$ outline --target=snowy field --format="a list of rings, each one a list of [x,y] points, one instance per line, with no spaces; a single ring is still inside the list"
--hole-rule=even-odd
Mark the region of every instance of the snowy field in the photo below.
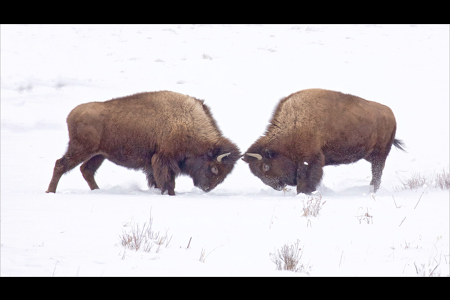
[[[401,190],[402,182],[418,174],[430,178],[449,169],[449,26],[303,25],[119,25],[111,26],[89,25],[1,25],[1,276],[449,276],[449,191],[426,185],[413,189]],[[386,162],[380,190],[374,195],[369,193],[370,164],[364,160],[351,165],[324,168],[324,177],[319,190],[323,205],[318,216],[303,216],[303,209],[309,199],[306,195],[273,190],[251,174],[247,164],[239,160],[234,170],[221,185],[208,194],[194,187],[189,177],[179,177],[176,181],[176,197],[170,197],[146,186],[146,175],[105,162],[95,176],[101,190],[90,191],[78,168],[62,177],[56,194],[46,194],[56,160],[64,154],[68,140],[65,118],[78,103],[102,101],[143,91],[171,90],[205,100],[224,134],[245,151],[263,132],[279,99],[306,88],[323,88],[352,94],[390,106],[397,118],[397,138],[405,142],[407,153],[393,148]],[[136,251],[122,246],[120,237],[149,222],[151,217],[153,233],[169,237],[162,245]],[[278,271],[270,255],[297,242],[301,250],[301,272]]]

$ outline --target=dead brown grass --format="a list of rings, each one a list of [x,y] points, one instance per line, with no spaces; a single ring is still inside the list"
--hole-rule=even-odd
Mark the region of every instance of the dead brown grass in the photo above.
[[[405,190],[409,189],[414,190],[424,187],[427,187],[444,190],[450,190],[450,174],[448,170],[444,169],[443,170],[432,175],[426,176],[419,173],[415,173],[409,178],[401,180],[402,185],[395,188],[398,190]]]
[[[300,246],[300,240],[298,240],[293,244],[287,244],[283,245],[281,249],[277,250],[277,253],[270,253],[271,260],[276,264],[276,270],[286,270],[296,272],[300,272],[307,273],[311,268],[301,263],[301,260],[303,252],[302,248]]]
[[[128,231],[124,230],[120,236],[121,245],[128,249],[137,251],[142,248],[145,252],[149,252],[156,246],[155,251],[157,254],[162,246],[168,247],[172,238],[172,236],[169,237],[167,229],[164,235],[159,232],[152,229],[153,223],[153,219],[150,215],[149,221],[143,224],[142,226],[137,223],[132,222],[132,223],[127,225],[130,227]]]
[[[309,217],[307,216],[312,216],[316,217],[319,213],[326,201],[325,200],[324,202],[320,193],[314,196],[309,196],[306,201],[306,202],[307,203],[303,202],[303,215],[301,216]]]

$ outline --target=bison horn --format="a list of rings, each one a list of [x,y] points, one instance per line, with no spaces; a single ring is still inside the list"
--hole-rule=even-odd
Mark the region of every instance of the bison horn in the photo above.
[[[217,157],[217,160],[220,164],[222,160],[222,159],[227,156],[231,154],[231,152],[227,152],[229,153],[222,154]]]
[[[260,154],[254,153],[246,153],[246,155],[257,158],[258,160],[262,160],[262,156]]]

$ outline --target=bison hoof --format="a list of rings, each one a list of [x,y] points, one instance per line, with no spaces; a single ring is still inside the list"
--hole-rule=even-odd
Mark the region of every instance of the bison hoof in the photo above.
[[[167,190],[169,197],[170,196],[175,196],[175,194],[174,190],[168,190],[163,189],[162,191],[161,189],[161,195],[164,195]]]
[[[376,193],[379,188],[379,186],[377,187],[373,185],[370,185],[369,188],[369,192],[372,193]]]

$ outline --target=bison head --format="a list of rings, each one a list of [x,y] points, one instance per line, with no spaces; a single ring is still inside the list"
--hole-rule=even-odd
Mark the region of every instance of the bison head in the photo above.
[[[249,167],[252,173],[263,181],[266,185],[270,186],[276,190],[282,190],[287,185],[296,185],[296,166],[293,161],[282,155],[267,149],[256,150],[254,149],[249,149],[244,155],[243,160],[249,164]]]
[[[241,155],[237,147],[233,145],[233,147],[217,147],[199,156],[192,157],[186,159],[182,167],[182,171],[190,176],[193,180],[194,185],[206,192],[208,192],[215,188],[218,184],[222,183],[226,177],[232,170],[236,161],[241,157]]]

